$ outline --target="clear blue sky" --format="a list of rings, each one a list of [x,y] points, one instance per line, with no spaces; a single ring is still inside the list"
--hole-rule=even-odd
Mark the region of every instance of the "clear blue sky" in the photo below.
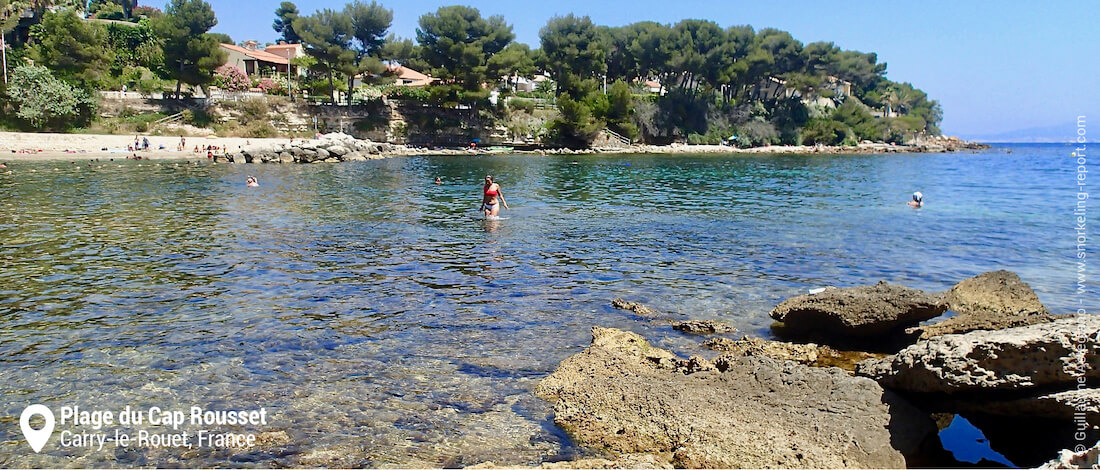
[[[381,0],[382,4],[394,11],[393,33],[413,39],[418,17],[443,5],[464,4],[479,8],[484,16],[501,14],[514,28],[518,40],[538,47],[538,30],[553,16],[571,13],[591,16],[595,23],[616,26],[644,20],[672,23],[685,18],[711,19],[723,26],[748,24],[758,29],[772,27],[787,30],[801,42],[832,41],[842,48],[878,53],[880,60],[888,63],[888,77],[897,81],[909,81],[942,103],[945,117],[941,126],[947,134],[969,136],[1036,127],[1065,126],[1067,135],[1078,114],[1093,115],[1100,129],[1100,2],[1081,1],[1049,2],[1001,1],[982,2],[965,0],[888,2],[874,1],[790,1],[786,2],[681,0],[649,1],[587,1],[473,0],[465,2],[425,0]],[[210,0],[220,21],[214,31],[230,34],[235,40],[275,41],[276,35],[270,27],[280,0]],[[304,15],[321,8],[342,8],[344,1],[298,0],[296,4]]]

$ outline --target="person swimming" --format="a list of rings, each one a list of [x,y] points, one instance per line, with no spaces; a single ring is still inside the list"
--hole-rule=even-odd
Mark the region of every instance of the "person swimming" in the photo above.
[[[494,182],[492,176],[488,175],[485,178],[485,183],[483,189],[483,201],[480,209],[487,218],[492,217],[498,217],[501,204],[507,210],[508,206],[503,196],[500,186]]]
[[[915,208],[919,208],[923,206],[923,193],[919,192],[914,192],[912,196],[912,200],[908,202],[908,206]]]
[[[441,177],[436,177],[434,183],[434,184],[439,185],[443,184],[442,183]]]
[[[254,176],[248,176],[246,179],[246,186],[249,187],[257,187],[259,186],[258,181]]]

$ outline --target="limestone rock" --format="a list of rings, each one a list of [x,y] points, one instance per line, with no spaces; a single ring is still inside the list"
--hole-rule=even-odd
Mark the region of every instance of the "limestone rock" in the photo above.
[[[689,468],[747,468],[804,467],[827,468],[878,467],[900,468],[906,464],[900,449],[912,449],[933,427],[930,422],[912,418],[915,411],[870,380],[848,375],[837,368],[812,368],[794,363],[759,357],[742,357],[731,361],[724,372],[709,370],[688,374],[660,365],[664,362],[675,362],[672,353],[653,347],[637,334],[611,329],[593,328],[593,345],[562,362],[556,371],[538,384],[536,394],[554,402],[555,422],[567,430],[580,444],[620,455],[646,453],[667,457],[673,466]]]
[[[807,364],[812,364],[818,360],[818,346],[814,344],[796,344],[777,341],[771,341],[759,338],[744,337],[739,340],[732,340],[725,338],[716,338],[706,342],[702,345],[713,350],[728,353],[719,357],[716,362],[720,361],[723,365],[728,362],[727,355],[732,357],[751,356],[769,357],[778,360],[787,360]],[[725,369],[724,365],[719,367]]]
[[[640,316],[647,316],[655,314],[656,312],[649,308],[641,304],[633,302],[626,301],[621,298],[617,298],[612,301],[612,306],[617,309],[628,310]]]
[[[949,309],[958,314],[936,324],[914,328],[911,332],[919,332],[921,338],[929,338],[937,335],[963,333],[976,330],[993,330],[1048,322],[1054,319],[1042,304],[1033,290],[1014,273],[1001,270],[986,273],[961,281],[946,293],[945,301]]]
[[[999,390],[1024,390],[1047,386],[1068,386],[1076,383],[1077,377],[1100,378],[1100,315],[1078,315],[1040,324],[992,331],[974,331],[963,334],[938,336],[918,342],[885,359],[865,361],[859,365],[858,373],[874,378],[887,387],[914,392],[939,392],[948,393]]]
[[[772,318],[783,323],[786,329],[793,332],[806,332],[845,337],[871,337],[891,333],[901,329],[938,316],[946,310],[942,296],[885,282],[880,282],[876,285],[845,288],[831,288],[816,294],[802,295],[786,300],[773,309],[770,314]]]
[[[736,328],[722,322],[711,320],[690,320],[686,321],[672,321],[672,328],[678,331],[687,333],[700,335],[715,334],[724,334],[737,332]]]

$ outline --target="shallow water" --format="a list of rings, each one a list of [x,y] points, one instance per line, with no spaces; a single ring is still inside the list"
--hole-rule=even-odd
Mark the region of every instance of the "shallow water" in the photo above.
[[[203,165],[117,161],[88,169],[85,162],[15,163],[11,175],[0,175],[0,372],[0,466],[454,466],[491,460],[499,464],[528,464],[569,457],[579,452],[551,422],[549,406],[531,394],[534,385],[563,359],[587,345],[593,324],[630,329],[682,354],[697,353],[699,340],[609,306],[615,296],[644,303],[675,319],[723,319],[749,334],[768,335],[768,310],[783,299],[824,285],[847,286],[884,280],[939,291],[966,277],[994,269],[1016,270],[1056,314],[1074,310],[1073,164],[1065,146],[1014,145],[977,153],[837,156],[565,156],[422,157],[330,165]],[[49,445],[34,455],[18,433],[18,413],[35,402],[116,410],[124,407],[268,409],[269,425],[243,431],[285,431],[290,440],[247,451],[114,448],[89,451]],[[496,223],[476,218],[481,179],[488,173],[497,176],[511,209]],[[914,211],[904,204],[915,189],[925,193],[926,208]],[[257,175],[261,188],[244,187],[247,174]]]

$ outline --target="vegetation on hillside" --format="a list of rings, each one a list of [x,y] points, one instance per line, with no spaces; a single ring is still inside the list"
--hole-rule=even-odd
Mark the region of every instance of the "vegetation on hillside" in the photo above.
[[[163,11],[137,5],[136,0],[94,0],[87,4],[73,0],[0,0],[0,28],[14,48],[9,51],[9,74],[48,84],[57,94],[69,89],[76,101],[60,100],[53,104],[76,103],[100,90],[172,91],[176,99],[184,96],[185,86],[205,89],[212,84],[228,90],[259,89],[271,94],[286,94],[289,87],[341,105],[387,98],[419,101],[437,107],[475,109],[489,121],[509,115],[510,107],[550,103],[559,111],[538,133],[548,143],[576,147],[588,146],[605,128],[634,140],[652,143],[682,142],[753,146],[771,144],[851,144],[863,140],[901,142],[922,134],[938,134],[941,111],[938,103],[912,85],[886,79],[886,66],[875,54],[842,49],[829,42],[802,43],[783,30],[720,25],[708,20],[686,19],[670,25],[647,21],[616,27],[594,24],[589,17],[570,15],[551,18],[540,31],[538,48],[516,42],[512,27],[502,16],[483,17],[475,7],[446,6],[420,16],[415,39],[398,38],[389,32],[394,13],[377,2],[352,1],[340,9],[327,8],[305,15],[290,0],[279,3],[271,26],[284,42],[301,43],[307,56],[293,59],[291,64],[309,72],[297,83],[287,83],[287,77],[245,78],[237,68],[225,66],[225,53],[217,44],[232,41],[227,35],[208,32],[218,23],[211,6],[203,0],[172,0]],[[6,125],[25,128],[82,126],[93,113],[41,108],[46,104],[16,96],[11,84],[3,92]],[[419,89],[393,85],[397,72],[386,64],[399,64],[432,76],[431,84]],[[520,92],[519,84],[540,74],[547,77],[534,92]],[[92,22],[83,16],[121,20],[114,22]]]

